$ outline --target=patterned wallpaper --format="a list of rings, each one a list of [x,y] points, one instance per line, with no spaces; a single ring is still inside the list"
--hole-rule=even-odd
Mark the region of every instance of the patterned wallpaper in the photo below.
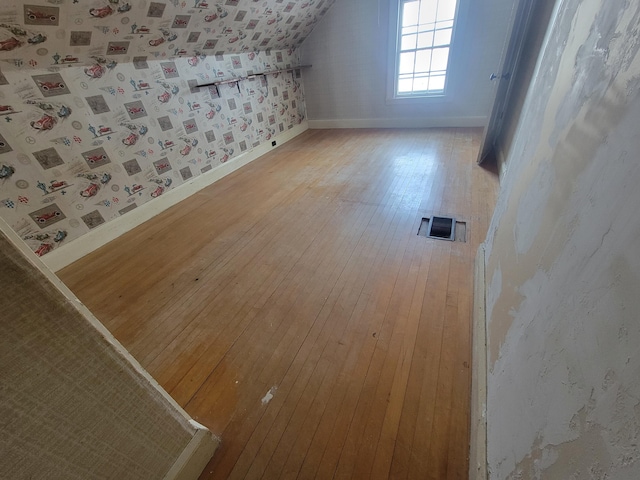
[[[214,88],[194,88],[198,84],[299,65],[297,48],[333,1],[235,0],[212,4],[201,0],[160,2],[109,0],[52,0],[38,4],[19,2],[14,6],[0,5],[0,214],[38,255],[43,255],[124,214],[302,122],[306,116],[300,71],[263,76]]]

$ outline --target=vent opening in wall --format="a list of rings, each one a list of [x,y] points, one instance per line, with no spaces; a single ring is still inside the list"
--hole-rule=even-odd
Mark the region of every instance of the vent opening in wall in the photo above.
[[[430,218],[422,218],[419,230],[418,235],[426,237],[451,241],[455,241],[466,242],[466,223],[457,221],[453,218],[450,217],[434,216]]]

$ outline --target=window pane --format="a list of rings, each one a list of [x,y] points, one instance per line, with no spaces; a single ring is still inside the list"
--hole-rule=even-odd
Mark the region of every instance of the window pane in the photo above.
[[[438,22],[438,28],[449,28],[453,27],[453,20],[450,20],[446,21]]]
[[[415,52],[407,52],[405,53],[401,53],[400,56],[399,74],[413,73],[414,68]]]
[[[434,46],[449,45],[451,41],[452,29],[446,29],[444,30],[438,30],[435,32],[435,36],[433,44]]]
[[[420,1],[410,1],[403,4],[403,9],[402,26],[416,25],[419,11]]]
[[[429,84],[430,80],[428,76],[423,76],[425,77],[419,77],[415,79],[413,89],[415,91],[428,91],[429,89]]]
[[[401,51],[402,50],[416,49],[416,43],[417,35],[407,35],[402,37]]]
[[[436,21],[436,13],[438,5],[438,0],[421,0],[420,16],[419,20],[421,24],[432,23]]]
[[[437,18],[438,21],[445,20],[451,20],[454,18],[456,5],[456,0],[440,0],[438,5]]]
[[[431,71],[445,71],[447,67],[448,61],[449,47],[445,48],[441,48],[433,49],[433,53],[431,63]]]
[[[400,79],[398,83],[398,92],[401,93],[407,93],[412,91],[413,89],[413,83],[412,79]]]
[[[410,27],[406,27],[402,28],[402,35],[416,34],[418,31],[418,27],[416,26],[408,26]]]
[[[439,76],[431,76],[429,80],[429,85],[428,89],[431,90],[444,90],[445,84],[445,77],[446,76],[443,75]]]
[[[432,49],[428,49],[426,50],[421,50],[416,52],[416,56],[415,69],[416,72],[429,72],[431,68],[431,56]]]
[[[402,22],[399,26],[398,38],[399,42],[398,59],[397,93],[404,95],[423,95],[431,92],[440,94],[444,91],[457,0],[401,0],[400,14]]]
[[[434,37],[434,33],[435,32],[431,31],[430,32],[422,33],[418,35],[418,39],[417,48],[423,48],[432,47],[433,45]]]

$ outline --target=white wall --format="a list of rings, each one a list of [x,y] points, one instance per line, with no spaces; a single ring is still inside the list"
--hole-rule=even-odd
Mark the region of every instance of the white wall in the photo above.
[[[640,16],[640,0],[559,0],[512,146],[494,217],[488,234],[486,260],[488,357],[487,438],[489,472],[492,479],[640,479],[640,294],[640,188],[640,134],[640,39],[636,33]]]
[[[388,63],[389,0],[337,0],[302,45],[302,62],[313,66],[305,71],[304,86],[307,99],[307,112],[311,127],[464,126],[483,126],[491,105],[494,85],[488,78],[497,68],[509,17],[514,2],[510,0],[489,0],[481,2],[461,0],[459,22],[456,34],[447,100],[433,99],[426,103],[386,104],[386,87]]]

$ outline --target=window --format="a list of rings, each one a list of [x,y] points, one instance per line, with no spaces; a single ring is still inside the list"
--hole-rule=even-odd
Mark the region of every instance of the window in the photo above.
[[[446,87],[449,57],[458,0],[398,0],[398,19],[394,58],[393,98],[408,98],[443,95]]]

